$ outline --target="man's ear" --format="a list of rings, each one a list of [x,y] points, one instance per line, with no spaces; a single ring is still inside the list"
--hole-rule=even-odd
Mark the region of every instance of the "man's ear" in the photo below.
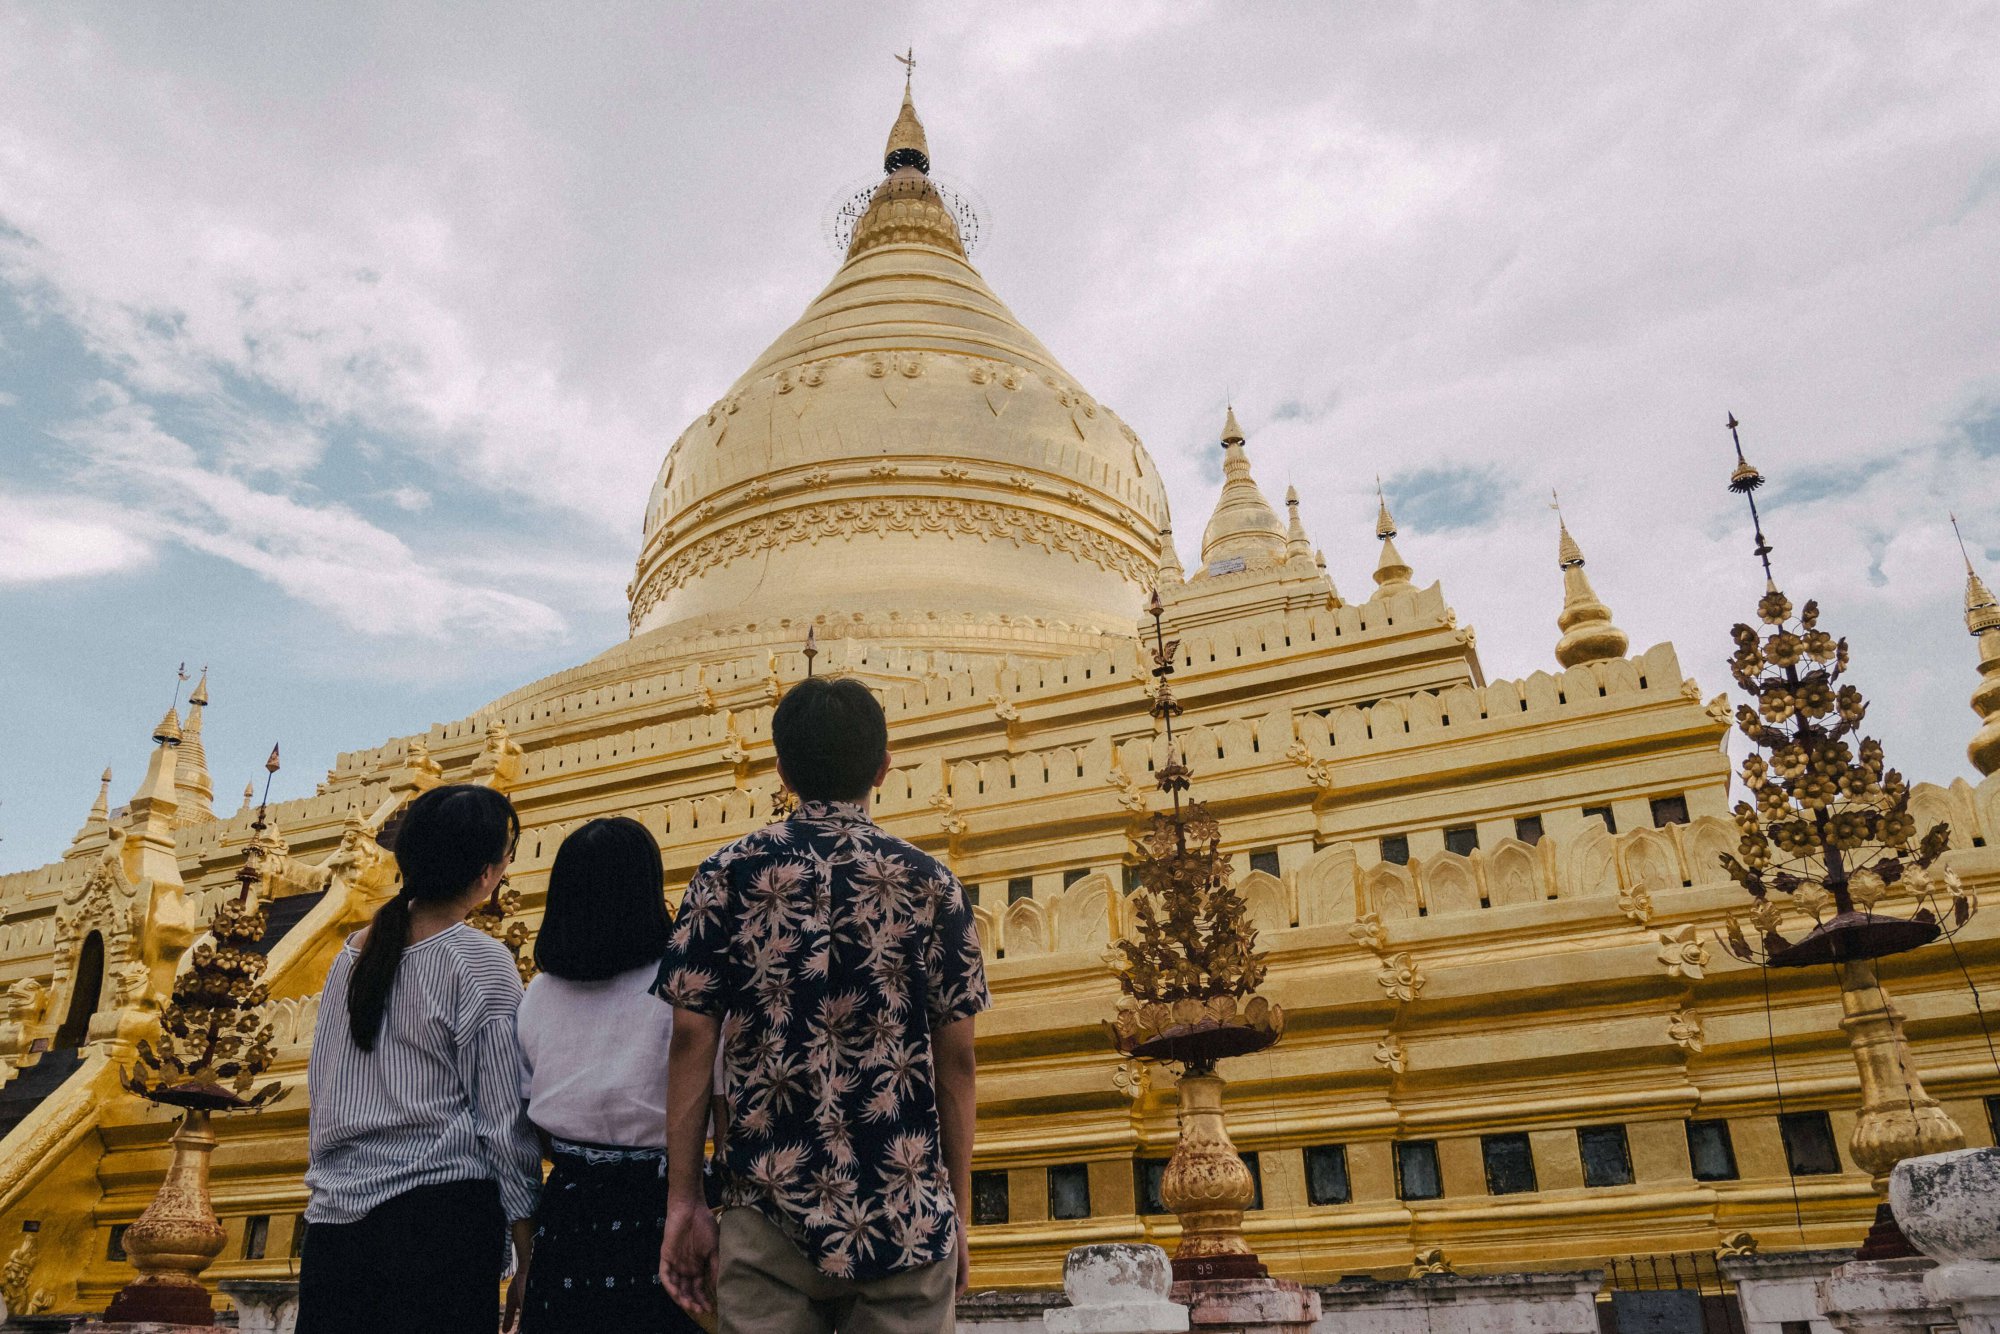
[[[872,782],[871,787],[880,788],[890,769],[892,761],[892,754],[885,749],[884,755]]]

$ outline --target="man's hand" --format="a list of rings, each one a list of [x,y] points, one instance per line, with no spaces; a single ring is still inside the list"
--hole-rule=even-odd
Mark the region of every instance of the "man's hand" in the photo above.
[[[969,1291],[969,1244],[965,1219],[962,1213],[956,1217],[956,1296],[963,1299]]]
[[[687,1199],[677,1196],[670,1198],[661,1254],[660,1277],[672,1298],[689,1314],[703,1314],[713,1309],[713,1295],[717,1280],[719,1239],[715,1218],[702,1199]]]
[[[513,1331],[518,1329],[533,1252],[535,1225],[532,1219],[511,1221],[510,1227],[515,1257],[514,1271],[505,1288],[505,1303],[500,1327],[502,1331]]]
[[[509,1280],[505,1289],[505,1303],[500,1327],[504,1334],[509,1334],[518,1329],[525,1292],[526,1276],[524,1272],[517,1271]]]

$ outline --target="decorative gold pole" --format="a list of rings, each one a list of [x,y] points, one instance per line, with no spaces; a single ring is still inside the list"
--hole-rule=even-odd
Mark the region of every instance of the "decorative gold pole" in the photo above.
[[[281,767],[276,745],[266,763],[267,784],[238,873],[239,896],[219,903],[210,918],[211,941],[192,951],[192,967],[175,979],[172,997],[161,1011],[158,1047],[141,1040],[135,1067],[123,1074],[126,1089],[156,1104],[184,1108],[167,1174],[146,1211],[125,1231],[125,1251],[141,1276],[121,1289],[106,1312],[106,1321],[206,1325],[214,1323],[214,1306],[198,1277],[222,1250],[226,1237],[209,1200],[210,1160],[216,1141],[209,1124],[212,1112],[261,1109],[283,1091],[276,1081],[252,1088],[273,1060],[273,1030],[262,1014],[268,994],[261,980],[267,961],[258,944],[268,924],[262,904],[254,901],[260,873],[270,777]]]
[[[1740,856],[1723,855],[1722,865],[1758,902],[1749,920],[1759,934],[1754,945],[1734,918],[1728,919],[1723,943],[1735,956],[1765,969],[1833,966],[1841,988],[1844,1020],[1863,1093],[1861,1111],[1849,1149],[1885,1197],[1857,1258],[1868,1261],[1913,1256],[1886,1200],[1889,1173],[1902,1159],[1963,1147],[1963,1133],[1921,1085],[1899,1013],[1878,981],[1875,959],[1921,948],[1946,930],[1928,903],[1906,918],[1875,911],[1895,885],[1926,901],[1933,892],[1929,869],[1949,846],[1949,828],[1940,823],[1918,837],[1905,780],[1886,764],[1880,743],[1859,733],[1868,705],[1858,688],[1845,681],[1849,646],[1819,627],[1819,608],[1810,600],[1797,610],[1776,584],[1754,494],[1765,479],[1743,456],[1736,418],[1727,420],[1737,459],[1728,487],[1748,502],[1767,588],[1757,607],[1762,630],[1745,623],[1733,626],[1732,676],[1753,701],[1738,708],[1738,727],[1755,748],[1740,768],[1751,799],[1736,806]],[[1795,943],[1779,933],[1785,899],[1812,916],[1815,927]],[[1973,906],[1946,872],[1954,928],[1968,921]]]
[[[1166,758],[1156,769],[1156,786],[1171,797],[1171,809],[1153,814],[1139,874],[1145,891],[1135,902],[1135,936],[1118,940],[1111,955],[1123,994],[1110,1026],[1113,1045],[1129,1056],[1180,1064],[1178,1139],[1162,1178],[1162,1201],[1177,1215],[1183,1232],[1173,1260],[1175,1281],[1266,1279],[1266,1271],[1242,1234],[1243,1215],[1254,1199],[1254,1180],[1228,1134],[1222,1100],[1225,1081],[1214,1073],[1218,1060],[1268,1048],[1283,1034],[1283,1009],[1254,994],[1266,971],[1242,898],[1232,887],[1215,820],[1199,802],[1183,799],[1192,775],[1174,745],[1173,719],[1182,711],[1170,688],[1178,642],[1164,640],[1162,602],[1156,590],[1147,606],[1154,623],[1152,714],[1163,723]]]
[[[104,1317],[108,1321],[208,1325],[214,1323],[214,1306],[199,1277],[225,1247],[225,1231],[211,1207],[209,1184],[211,1156],[216,1144],[208,1110],[189,1108],[172,1140],[173,1157],[164,1180],[148,1207],[124,1234],[124,1250],[141,1277],[116,1294]]]

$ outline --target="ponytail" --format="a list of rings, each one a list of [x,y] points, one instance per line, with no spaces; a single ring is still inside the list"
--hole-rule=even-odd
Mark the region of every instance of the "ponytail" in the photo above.
[[[449,902],[463,896],[489,866],[506,861],[519,834],[519,819],[507,797],[487,787],[462,784],[436,787],[422,794],[407,808],[394,839],[393,849],[403,881],[398,895],[377,911],[348,982],[347,1001],[351,1035],[360,1051],[372,1052],[380,1035],[401,958],[411,939],[413,909],[417,903]]]
[[[363,1051],[372,1053],[385,1016],[389,993],[402,955],[409,942],[412,926],[410,901],[400,893],[377,910],[349,979],[348,1004],[350,1027],[355,1045]]]

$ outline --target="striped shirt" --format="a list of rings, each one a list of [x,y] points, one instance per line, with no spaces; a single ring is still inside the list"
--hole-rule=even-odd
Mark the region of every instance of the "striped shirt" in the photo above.
[[[540,1149],[520,1098],[522,1075],[516,1037],[516,1012],[523,991],[514,962],[503,946],[461,922],[405,948],[373,1053],[354,1044],[346,999],[358,948],[350,939],[329,970],[308,1065],[310,1120],[307,1222],[340,1224],[356,1221],[377,1206],[414,1188],[461,1180],[495,1180],[508,1218],[521,1220],[533,1214],[541,1179]]]

